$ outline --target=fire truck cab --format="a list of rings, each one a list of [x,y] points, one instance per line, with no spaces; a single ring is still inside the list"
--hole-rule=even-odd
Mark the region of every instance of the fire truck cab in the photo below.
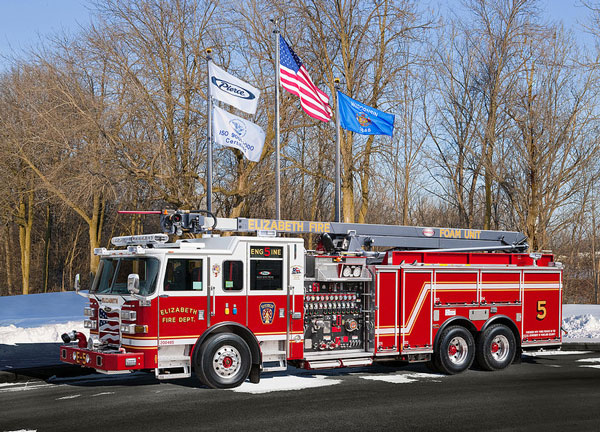
[[[286,370],[288,363],[309,369],[363,366],[382,361],[427,362],[432,369],[449,374],[463,372],[476,360],[483,369],[499,370],[520,359],[521,350],[560,345],[562,267],[548,254],[478,252],[479,249],[524,250],[522,234],[450,230],[447,238],[443,228],[394,227],[392,236],[385,226],[346,224],[311,225],[307,222],[247,220],[221,220],[178,212],[163,215],[163,229],[170,233],[187,230],[194,233],[205,232],[201,238],[169,242],[166,234],[118,237],[112,243],[124,249],[97,249],[101,262],[88,294],[90,305],[83,310],[90,338],[77,331],[63,335],[60,360],[106,373],[153,370],[159,379],[197,376],[202,383],[214,388],[232,388],[247,380],[259,382],[261,371]],[[322,250],[306,252],[303,238],[277,237],[275,232],[321,232]],[[219,226],[221,230],[258,231],[252,236],[220,236],[205,233]],[[368,250],[375,243],[385,247],[394,242],[403,250],[392,249],[382,253]],[[446,247],[459,237],[470,251],[456,251]],[[488,234],[498,244],[481,246]],[[437,248],[426,248],[433,240]],[[399,237],[396,228],[405,228]]]

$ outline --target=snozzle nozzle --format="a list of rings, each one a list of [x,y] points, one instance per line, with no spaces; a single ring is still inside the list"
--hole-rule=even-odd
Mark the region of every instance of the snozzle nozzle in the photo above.
[[[77,332],[74,330],[68,333],[65,333],[61,335],[61,339],[67,344],[72,342],[73,341],[77,338]]]
[[[61,334],[61,338],[64,342],[64,343],[68,344],[77,340],[79,349],[80,348],[87,348],[87,341],[86,336],[82,333],[75,330],[71,331],[72,332]]]

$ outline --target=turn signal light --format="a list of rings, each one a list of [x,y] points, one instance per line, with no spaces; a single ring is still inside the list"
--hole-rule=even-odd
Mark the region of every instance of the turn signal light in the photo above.
[[[146,325],[126,324],[122,324],[120,327],[122,333],[127,334],[132,334],[147,333],[148,331],[148,326]]]

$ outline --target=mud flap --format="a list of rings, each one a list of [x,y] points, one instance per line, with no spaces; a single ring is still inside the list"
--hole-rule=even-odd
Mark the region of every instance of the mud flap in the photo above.
[[[252,364],[250,373],[249,378],[251,383],[258,384],[260,381],[260,365],[258,364]]]

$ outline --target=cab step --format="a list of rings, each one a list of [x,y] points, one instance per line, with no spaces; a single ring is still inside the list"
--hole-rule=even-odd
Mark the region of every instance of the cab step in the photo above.
[[[263,367],[262,371],[265,372],[283,371],[287,370],[287,362],[284,358],[276,361],[263,361]]]
[[[155,375],[157,379],[162,380],[170,379],[187,378],[191,377],[191,366],[182,366],[184,367],[164,368],[155,368]]]

